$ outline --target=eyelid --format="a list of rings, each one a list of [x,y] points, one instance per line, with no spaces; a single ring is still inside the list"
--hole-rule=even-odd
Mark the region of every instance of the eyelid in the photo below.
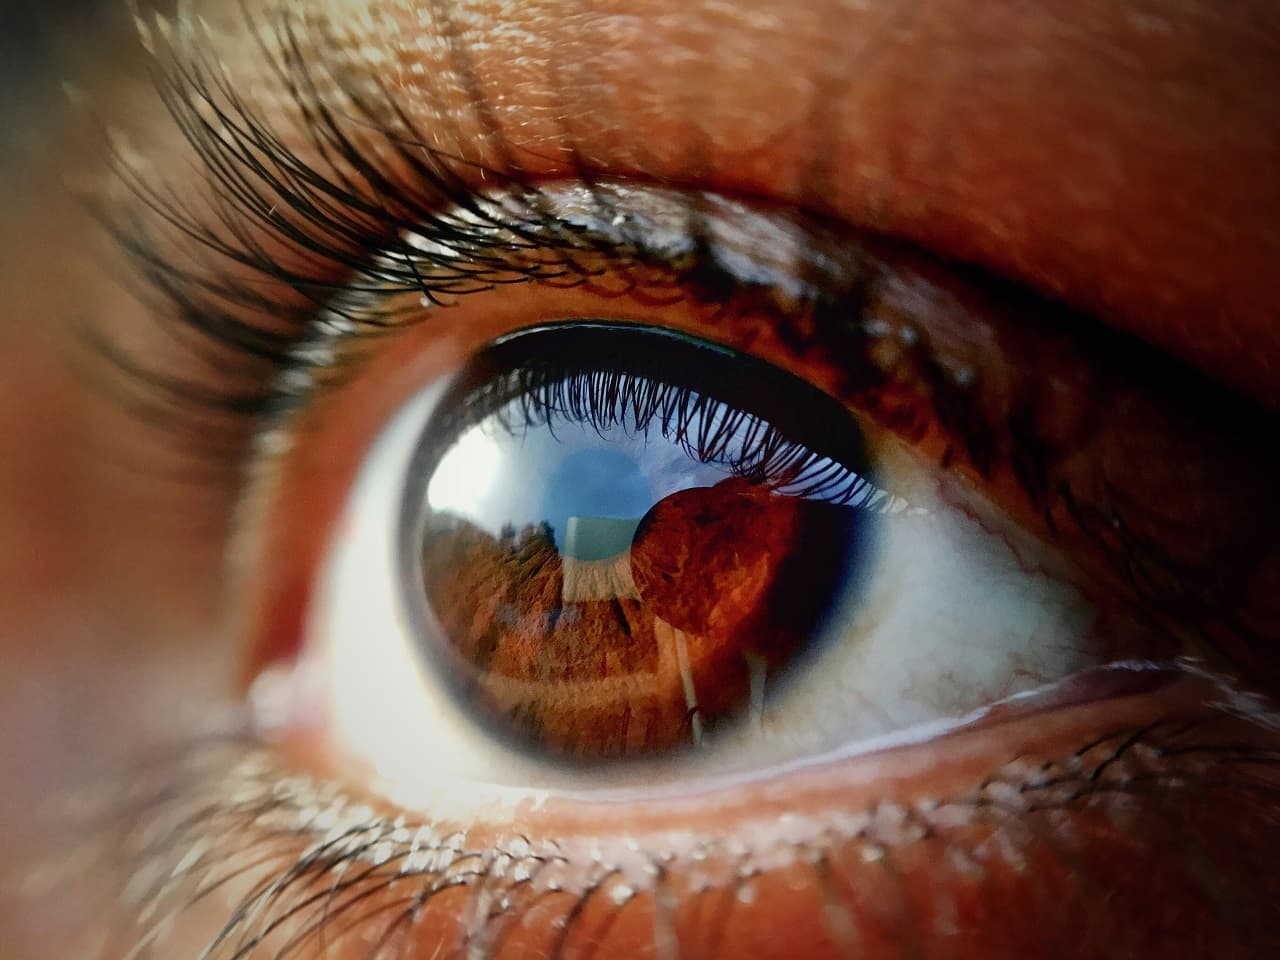
[[[1255,186],[1269,182],[1277,145],[1266,123],[1272,8],[1253,2],[1236,22],[1190,8],[1164,12],[1158,32],[1120,9],[1065,30],[1053,10],[1034,7],[977,16],[964,4],[746,5],[739,14],[658,17],[643,33],[608,3],[565,16],[557,3],[531,3],[514,12],[480,3],[423,8],[371,0],[301,13],[284,5],[216,34],[182,21],[165,29],[143,26],[160,71],[187,70],[222,109],[217,91],[233,91],[250,131],[276,137],[312,167],[342,146],[313,139],[304,114],[330,108],[358,147],[372,129],[389,125],[397,137],[462,160],[453,172],[471,184],[601,173],[665,182],[702,181],[737,194],[777,195],[996,269],[1207,365],[1216,376],[1274,400],[1269,269],[1276,257],[1273,196]],[[1177,50],[1220,57],[1211,81],[1189,83]],[[1010,30],[1039,51],[1034,65],[991,41]],[[1204,156],[1218,156],[1229,143],[1237,175],[1226,179]],[[392,182],[417,175],[393,155]],[[916,68],[925,50],[945,84]]]
[[[924,934],[930,952],[976,944],[974,956],[1049,954],[1078,928],[1081,911],[1103,904],[1084,956],[1106,956],[1118,929],[1134,940],[1131,913],[1145,887],[1113,887],[1110,877],[1174,876],[1206,863],[1221,870],[1258,844],[1256,825],[1272,795],[1273,720],[1213,678],[1189,673],[1165,687],[1046,715],[1046,725],[1008,723],[993,732],[1015,745],[994,758],[979,745],[985,734],[919,747],[906,770],[886,756],[867,756],[836,772],[798,770],[801,789],[762,782],[747,794],[679,798],[648,805],[559,803],[518,807],[491,821],[439,821],[389,804],[331,765],[241,738],[189,743],[131,774],[75,863],[95,868],[111,944],[170,946],[213,943],[212,956],[227,956],[277,928],[303,949],[328,949],[334,957],[362,957],[406,902],[420,905],[397,948],[409,955],[432,955],[435,948],[534,938],[534,948],[550,943],[591,899],[612,918],[631,898],[665,891],[685,913],[684,925],[666,918],[682,956],[722,955],[738,941],[706,938],[706,896],[736,900],[728,931],[747,931],[731,954],[760,952],[754,938],[775,936],[780,914],[788,919],[787,938],[767,955],[794,956],[791,921],[806,937],[821,929],[818,866],[829,858],[861,893],[898,902],[876,879],[903,867],[929,916],[968,893],[1010,908],[993,931],[982,915],[959,941],[952,925],[920,924],[915,910],[868,925],[878,956],[898,956],[904,934]],[[1271,914],[1269,888],[1224,916],[1209,907],[1196,873],[1180,899],[1211,953],[1264,942]],[[608,923],[589,926],[571,945],[614,955]],[[654,923],[645,914],[619,955],[653,949]],[[1213,842],[1168,848],[1159,842],[1174,828]],[[1201,831],[1205,804],[1221,818],[1222,830]],[[511,897],[511,909],[485,914],[494,892]],[[1068,829],[1072,870],[1059,882]],[[1176,950],[1180,926],[1159,942],[1161,951]],[[212,913],[193,908],[193,892],[208,895]],[[1256,859],[1254,875],[1269,878],[1264,860]],[[639,875],[618,878],[617,870],[639,867]],[[537,858],[545,850],[552,867],[545,873]],[[329,779],[299,774],[310,765]],[[831,943],[820,956],[843,954]],[[138,895],[121,905],[120,890]]]
[[[294,332],[256,344],[266,365],[288,366],[288,341],[306,321],[305,305],[320,293],[339,292],[342,272],[361,267],[360,251],[370,255],[375,235],[385,244],[389,224],[407,227],[439,213],[441,204],[454,203],[467,210],[475,183],[496,180],[518,188],[560,167],[521,153],[518,161],[504,129],[494,125],[489,104],[476,100],[448,103],[434,120],[438,128],[422,131],[414,125],[424,117],[374,79],[378,101],[356,90],[363,66],[340,53],[323,20],[296,22],[286,13],[264,22],[255,74],[265,62],[280,72],[283,100],[269,101],[275,113],[269,122],[262,112],[269,98],[261,88],[248,100],[237,99],[231,76],[207,55],[235,39],[191,32],[174,39],[173,32],[143,30],[158,59],[167,102],[223,193],[225,225],[237,224],[231,242],[209,223],[189,218],[183,223],[202,242],[226,251],[242,265],[294,290],[272,307],[277,330],[281,322]],[[483,93],[472,57],[460,35],[477,26],[468,16],[466,29],[448,33],[444,46],[472,95]],[[423,146],[438,141],[468,143],[467,131],[477,123],[480,129],[472,140],[496,151],[502,162],[496,167]],[[215,338],[244,339],[238,309],[233,309],[211,333]],[[279,217],[300,184],[307,188],[306,208],[293,220]],[[340,110],[324,101],[326,96],[345,97],[357,120],[347,127]],[[287,249],[301,227],[311,254],[319,253],[320,265],[307,264],[307,251]],[[214,292],[214,303],[244,291],[234,286]],[[181,215],[161,194],[151,195],[163,210]],[[584,166],[569,169],[591,183],[596,177]],[[261,399],[246,395],[240,403],[253,408]],[[345,202],[354,208],[345,215],[338,210]],[[429,18],[431,28],[439,30],[438,16]],[[243,69],[244,50],[233,62]],[[210,305],[209,297],[191,306]]]
[[[468,179],[488,175],[527,195],[534,208],[551,193],[528,182],[519,167],[502,174],[429,152],[406,171],[384,165],[377,144],[407,163],[423,154],[421,142],[406,143],[376,126],[363,129],[355,142],[333,116],[310,115],[311,134],[342,157],[317,171],[273,134],[243,101],[200,101],[199,85],[221,82],[210,63],[198,60],[189,74],[170,77],[169,102],[224,194],[214,222],[200,218],[162,194],[149,195],[217,259],[219,251],[231,261],[232,274],[163,273],[172,266],[144,245],[136,249],[178,302],[184,322],[194,324],[214,345],[239,358],[242,370],[224,404],[258,416],[277,407],[280,399],[261,385],[297,367],[299,341],[313,325],[308,304],[341,292],[339,267],[374,279],[387,269],[371,258],[386,246],[388,227],[410,230],[423,219],[450,227],[449,217],[489,217]],[[977,474],[992,483],[1001,457],[1035,448],[1034,456],[1019,458],[1002,479],[1008,494],[1031,493],[1024,512],[1054,528],[1080,526],[1079,498],[1069,502],[1035,459],[1047,454],[1064,462],[1103,435],[1110,442],[1157,420],[1150,402],[1124,402],[1131,419],[1084,417],[1062,398],[1097,392],[1116,398],[1143,394],[1132,382],[1161,378],[1113,363],[1100,381],[1074,341],[1094,338],[1087,325],[1071,320],[1072,333],[1045,337],[1017,311],[1060,314],[1041,300],[1020,294],[990,296],[991,279],[957,285],[951,269],[901,251],[891,241],[857,240],[889,252],[893,260],[920,261],[909,283],[886,282],[877,291],[891,319],[879,334],[872,322],[853,338],[869,333],[891,348],[893,365],[917,352],[914,376],[929,387],[934,415],[952,435],[964,438],[967,456]],[[910,329],[922,303],[944,319],[949,308],[956,318],[948,330],[945,319],[924,337]],[[1115,520],[1113,491],[1105,484],[1091,492],[1103,503],[1088,520],[1104,528]],[[925,442],[931,425],[908,412],[895,428]],[[1190,417],[1210,436],[1211,418],[1232,405],[1213,401]],[[822,377],[824,387],[840,397],[849,373],[833,367]],[[1019,364],[985,364],[993,374],[968,380],[991,354],[1017,356]],[[271,282],[287,296],[263,300],[261,283],[243,281],[245,271]],[[935,456],[952,465],[956,449],[934,434]],[[992,424],[1020,433],[1016,447],[992,438]],[[1000,318],[984,326],[985,343],[975,343],[974,315]],[[1165,433],[1195,454],[1198,449],[1170,425]],[[1235,514],[1219,526],[1226,537],[1242,527]],[[1252,489],[1257,478],[1245,470],[1229,474]],[[1066,507],[1054,513],[1042,500],[1048,494]],[[1183,573],[1161,568],[1160,575],[1179,583]],[[357,188],[349,170],[363,174],[368,188]],[[474,285],[464,272],[453,279],[469,291]],[[903,411],[881,407],[875,415],[903,417]],[[527,238],[543,219],[518,226]],[[588,190],[598,203],[600,182],[588,180]],[[1158,540],[1157,530],[1143,530],[1138,539]],[[357,99],[356,111],[374,107]],[[1121,540],[1122,558],[1133,546]],[[848,252],[837,263],[857,262]],[[1044,369],[1066,372],[1045,378]],[[928,347],[921,354],[911,337]],[[366,120],[388,119],[370,112]],[[1252,464],[1247,454],[1233,459]]]
[[[859,258],[856,277],[877,277],[856,291],[853,303],[841,303],[834,290],[817,302],[842,307],[817,320],[803,305],[789,312],[765,295],[769,285],[738,280],[720,289],[720,300],[701,299],[657,264],[640,259],[664,295],[646,303],[643,297],[602,297],[594,286],[611,287],[607,235],[577,235],[594,260],[567,289],[534,282],[460,295],[451,306],[403,312],[393,304],[396,332],[378,329],[370,340],[354,325],[320,325],[325,336],[306,347],[341,372],[332,403],[325,402],[330,389],[305,386],[293,404],[303,415],[302,435],[349,434],[345,443],[355,447],[397,404],[423,382],[424,368],[442,369],[442,348],[454,357],[471,351],[490,338],[538,318],[592,315],[601,309],[612,317],[685,328],[772,357],[883,424],[895,411],[868,405],[877,385],[840,364],[854,356],[850,325],[875,322],[881,306],[895,344],[885,362],[900,414],[906,400],[934,405],[927,416],[916,411],[895,428],[956,467],[965,461],[958,447],[946,455],[968,429],[985,442],[968,467],[1036,524],[1055,520],[1065,548],[1069,529],[1080,548],[1095,546],[1078,530],[1081,509],[1093,510],[1090,522],[1107,522],[1127,483],[1124,470],[1113,470],[1112,489],[1093,489],[1064,506],[1058,483],[1090,481],[1096,464],[1090,458],[1091,446],[1143,432],[1156,451],[1179,440],[1187,450],[1172,469],[1186,471],[1208,438],[1190,427],[1205,420],[1208,408],[1181,418],[1160,411],[1168,390],[1113,337],[1092,345],[1099,358],[1040,315],[1033,323],[1024,310],[1051,311],[1050,306],[1013,290],[1003,302],[999,283],[969,281],[931,260],[890,245],[867,244],[820,224],[795,250],[827,264],[835,278],[848,278],[836,265],[842,253]],[[312,478],[322,472],[327,488],[341,489],[350,472],[322,441],[318,461],[302,459],[301,486],[281,483],[283,510],[292,497],[317,496]],[[611,190],[609,208],[626,211],[631,225],[642,228],[650,188],[596,184],[596,191]],[[541,215],[553,214],[560,195],[575,196],[573,185],[547,185],[538,196]],[[713,261],[719,248],[709,221],[716,201],[707,199],[701,262]],[[351,388],[379,398],[379,411],[361,426]],[[929,398],[911,378],[922,370],[932,375],[924,384],[952,383],[953,393]],[[523,219],[525,245],[513,258],[538,257],[535,239],[542,228]],[[1258,502],[1257,476],[1243,469],[1225,481],[1255,490],[1240,502]],[[1158,524],[1142,558],[1121,551],[1118,560],[1128,564],[1160,556]],[[771,218],[791,214],[749,210],[762,227],[757,239],[769,239]],[[1202,528],[1203,533],[1241,529],[1230,515]],[[297,631],[268,618],[268,637],[296,637]],[[1189,488],[1186,503],[1198,503],[1206,486]],[[275,553],[294,558],[304,551],[285,545]],[[633,248],[620,266],[624,273],[637,262]],[[737,312],[730,305],[745,292],[748,306]],[[566,225],[554,219],[545,229],[554,235]],[[430,284],[431,273],[424,264],[415,275]],[[931,422],[936,415],[953,418],[940,429]],[[823,341],[823,329],[836,331],[834,341]],[[1107,460],[1114,468],[1126,461],[1114,455]],[[966,381],[973,398],[958,388]],[[1104,412],[1105,397],[1116,405]]]

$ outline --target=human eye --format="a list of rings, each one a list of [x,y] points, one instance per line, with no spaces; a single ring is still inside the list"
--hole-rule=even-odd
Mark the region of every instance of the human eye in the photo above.
[[[782,141],[766,135],[769,97],[742,108],[712,73],[669,89],[647,74],[600,93],[648,21],[609,9],[497,11],[478,5],[373,5],[254,13],[251,34],[145,17],[159,87],[199,175],[188,192],[114,136],[116,168],[132,197],[105,218],[147,280],[154,328],[89,324],[97,377],[145,428],[134,432],[181,467],[183,522],[205,521],[212,603],[189,618],[237,658],[236,736],[213,736],[129,771],[87,847],[100,858],[77,884],[120,894],[97,928],[102,956],[761,955],[1267,955],[1273,757],[1275,464],[1267,366],[1162,327],[1211,288],[1246,330],[1259,287],[1186,284],[1162,300],[1139,296],[1164,275],[1108,233],[1094,233],[1100,290],[1082,282],[1081,246],[1046,249],[1042,220],[963,235],[943,177],[927,216],[907,201],[858,203],[866,166],[823,164],[848,131],[821,112]],[[859,15],[814,7],[811,18],[714,8],[657,19],[670,45],[754,88],[736,53],[754,31],[853,35]],[[824,110],[878,73],[820,76]],[[924,39],[948,20],[926,13],[880,25]],[[1233,383],[1234,392],[1189,368],[1188,358]]]

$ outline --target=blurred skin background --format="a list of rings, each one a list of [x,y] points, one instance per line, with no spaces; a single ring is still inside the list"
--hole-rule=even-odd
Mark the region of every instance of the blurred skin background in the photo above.
[[[33,458],[20,455],[31,438],[30,413],[45,398],[57,397],[64,382],[51,365],[52,323],[30,323],[26,307],[40,301],[23,292],[6,312],[0,333],[4,356],[3,434],[15,442],[6,455],[4,510],[0,540],[4,617],[3,746],[5,767],[24,772],[8,778],[0,814],[7,838],[29,851],[32,807],[49,788],[61,756],[84,731],[72,731],[56,718],[66,715],[56,704],[57,666],[40,680],[41,662],[26,630],[32,597],[66,588],[65,572],[51,550],[42,557],[32,547],[36,513],[43,513],[48,499]],[[2,233],[6,259],[39,215],[59,178],[52,170],[66,137],[67,111],[60,85],[73,63],[84,61],[83,37],[94,33],[100,19],[114,21],[117,32],[123,25],[118,11],[106,17],[107,5],[81,2],[35,3],[13,0],[4,4],[5,29],[0,44],[5,79],[0,104],[5,132],[0,144],[0,167],[5,178]],[[8,950],[17,950],[12,934],[3,942]],[[33,370],[30,360],[37,358],[44,371]],[[10,931],[18,921],[7,916]]]
[[[170,680],[146,679],[149,663],[164,662],[156,647],[181,648],[141,628],[130,601],[105,603],[123,618],[114,628],[92,624],[82,586],[103,574],[86,570],[78,543],[95,510],[84,507],[87,472],[78,450],[90,457],[83,418],[74,409],[76,371],[70,326],[94,308],[83,295],[101,275],[100,249],[81,243],[94,229],[68,183],[97,140],[71,108],[63,83],[72,77],[105,90],[127,83],[131,26],[126,5],[85,0],[4,3],[0,55],[5,80],[0,92],[0,174],[5,182],[0,204],[0,256],[12,295],[0,320],[0,427],[4,448],[0,486],[0,761],[7,772],[0,794],[0,830],[9,861],[0,890],[0,957],[76,956],[56,938],[68,921],[70,904],[20,893],[34,866],[47,862],[50,800],[82,779],[104,751],[120,756],[111,745],[145,742],[156,717],[179,711]],[[167,689],[151,706],[135,710],[122,703],[121,690],[145,698]]]
[[[867,90],[823,117],[840,162],[872,157],[821,212],[993,270],[1101,316],[1208,374],[1216,385],[1202,409],[1249,412],[1221,423],[1222,445],[1143,453],[1148,498],[1165,497],[1169,462],[1182,456],[1195,492],[1225,463],[1227,499],[1240,509],[1204,508],[1205,521],[1236,534],[1252,519],[1256,541],[1239,606],[1259,643],[1227,679],[1257,695],[1211,743],[1218,756],[1247,746],[1252,767],[1171,772],[1194,785],[1174,800],[1139,794],[1140,824],[1167,818],[1167,832],[1137,826],[1087,861],[1031,857],[1034,870],[1064,863],[1062,889],[1083,893],[1075,920],[1037,915],[1055,897],[1053,883],[993,880],[962,904],[948,940],[933,912],[946,884],[933,847],[901,862],[912,910],[876,914],[875,897],[890,896],[858,872],[876,859],[860,838],[846,901],[807,875],[777,875],[778,892],[737,899],[741,934],[718,941],[680,910],[695,898],[682,886],[668,937],[660,924],[662,898],[642,889],[626,922],[595,927],[580,918],[602,908],[587,898],[553,904],[510,943],[524,955],[615,956],[1274,956],[1277,834],[1274,730],[1276,531],[1274,413],[1280,401],[1277,259],[1280,254],[1280,32],[1271,4],[1062,3],[931,4],[899,18],[896,4],[579,4],[581,44],[612,52],[583,11],[635,16],[641,28],[610,33],[625,53],[603,58],[602,93],[587,83],[568,116],[583,118],[601,171],[653,181],[699,182],[784,204],[805,202],[806,161],[759,144],[804,139],[788,126],[813,120],[762,76],[797,77],[810,64],[838,63],[866,15],[895,42],[866,61]],[[102,116],[126,130],[159,179],[196,168],[157,102],[124,3],[7,1],[3,10],[0,179],[0,569],[0,959],[125,957],[130,937],[114,931],[136,908],[105,906],[130,869],[77,864],[66,851],[90,784],[110,789],[137,758],[186,730],[215,726],[243,690],[246,650],[228,642],[225,554],[238,487],[189,481],[172,439],[140,428],[137,412],[99,390],[83,331],[104,318],[130,348],[170,357],[174,341],[142,321],[137,285],[83,201],[104,191]],[[861,810],[873,782],[892,782],[891,800],[923,804],[955,780],[941,751],[914,756],[911,777],[857,771],[771,796],[769,811]],[[599,829],[649,852],[661,818],[684,817],[694,833],[744,821],[756,797],[669,812],[615,808]],[[479,34],[551,49],[560,40],[558,8],[476,3]],[[680,169],[682,92],[707,93],[725,127],[706,124],[721,164],[695,174]],[[386,956],[464,955],[468,945],[445,921],[463,916],[471,901],[457,900],[387,949]],[[545,107],[521,71],[541,60],[491,55],[476,68],[486,82],[515,98],[513,127]],[[231,912],[217,901],[148,955],[193,958]],[[1207,684],[1134,709],[1125,721],[1135,729],[1215,702]],[[595,811],[552,812],[497,830],[573,839]],[[1008,734],[1006,755],[971,760],[975,768],[1058,757],[1037,732]],[[512,323],[605,311],[601,303],[531,298]],[[912,151],[915,117],[956,134],[947,152]],[[1060,736],[1079,748],[1113,729],[1090,715]],[[1140,421],[1112,448],[1115,470],[1138,437],[1178,433]],[[1036,928],[1091,931],[1042,954]],[[478,333],[436,346],[441,354],[474,350],[487,338]],[[1147,876],[1198,877],[1140,897]],[[1164,858],[1163,838],[1194,835],[1199,846]],[[369,945],[340,941],[335,956],[366,956]],[[751,160],[737,163],[734,136],[752,139]],[[696,309],[672,324],[703,335]],[[796,88],[844,90],[826,75]],[[604,909],[630,904],[631,889],[604,898]],[[666,322],[661,314],[636,308],[624,319]],[[651,64],[686,42],[694,56]],[[1058,829],[1029,817],[1020,836]],[[679,884],[697,871],[672,855]],[[283,956],[270,942],[243,956]],[[541,934],[568,926],[587,940]],[[899,136],[877,153],[881,126]],[[1116,954],[1103,952],[1107,929],[1115,930]],[[1007,38],[997,57],[979,42]],[[603,96],[622,119],[590,106]],[[1102,901],[1097,937],[1086,919]],[[1212,432],[1198,419],[1188,437]],[[546,178],[566,175],[547,159]],[[251,71],[232,55],[234,76]],[[296,955],[326,955],[312,943]],[[329,777],[325,762],[305,772]]]

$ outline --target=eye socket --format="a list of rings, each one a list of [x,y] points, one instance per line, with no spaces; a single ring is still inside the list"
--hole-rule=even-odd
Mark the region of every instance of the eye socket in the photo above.
[[[596,760],[695,745],[749,711],[759,716],[772,689],[827,631],[834,614],[850,603],[869,557],[875,513],[893,503],[868,480],[870,468],[857,425],[842,406],[800,379],[754,358],[670,331],[637,325],[577,322],[520,331],[484,349],[455,377],[425,425],[405,507],[407,589],[428,661],[453,678],[452,690],[468,708],[492,719],[495,731],[550,754]]]
[[[1169,429],[1123,353],[1102,364],[1054,321],[1061,318],[1033,296],[831,224],[719,196],[624,185],[550,184],[533,194],[498,192],[406,234],[292,352],[283,388],[286,414],[266,440],[284,477],[256,490],[279,506],[280,535],[263,524],[261,565],[285,568],[257,585],[244,607],[252,672],[303,651],[292,711],[324,751],[369,764],[403,804],[470,815],[476,799],[459,784],[562,790],[654,789],[823,761],[928,736],[1092,666],[1131,659],[1167,659],[1189,649],[1126,593],[1136,563],[1160,560],[1159,542],[1113,550],[1098,530],[1128,532],[1109,508],[1140,490],[1183,491],[1148,470],[1116,472],[1118,446],[1151,435],[1157,448],[1207,456],[1197,436],[1179,447]],[[805,447],[848,467],[891,500],[849,604],[832,603],[823,626],[756,697],[749,668],[701,749],[672,750],[677,730],[693,741],[693,724],[666,723],[666,738],[620,744],[616,729],[585,749],[579,733],[539,739],[476,699],[472,666],[423,657],[424,637],[441,636],[424,579],[422,509],[435,463],[422,449],[426,432],[447,444],[466,431],[434,418],[468,358],[492,339],[550,318],[605,316],[708,338],[799,377],[830,414],[797,418],[775,403],[767,413]],[[734,397],[734,407],[763,414],[763,392]],[[596,343],[578,366],[586,369],[619,351]],[[1098,396],[1132,398],[1099,419]],[[831,437],[860,437],[858,451],[830,449]],[[564,759],[612,759],[635,756],[629,763],[565,764]],[[464,612],[476,601],[464,597],[446,605]],[[1200,504],[1204,488],[1191,487],[1186,502]],[[692,378],[684,385],[729,399]]]

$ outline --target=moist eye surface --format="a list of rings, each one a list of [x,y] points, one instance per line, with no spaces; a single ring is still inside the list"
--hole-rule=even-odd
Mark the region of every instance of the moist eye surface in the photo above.
[[[862,582],[876,510],[887,498],[874,486],[862,434],[843,406],[799,378],[752,357],[681,334],[628,324],[579,321],[521,330],[474,356],[451,382],[423,429],[405,508],[407,584],[426,668],[444,671],[454,695],[501,736],[526,749],[579,760],[600,760],[694,746],[762,711],[765,700],[796,662],[821,641],[831,618]]]

